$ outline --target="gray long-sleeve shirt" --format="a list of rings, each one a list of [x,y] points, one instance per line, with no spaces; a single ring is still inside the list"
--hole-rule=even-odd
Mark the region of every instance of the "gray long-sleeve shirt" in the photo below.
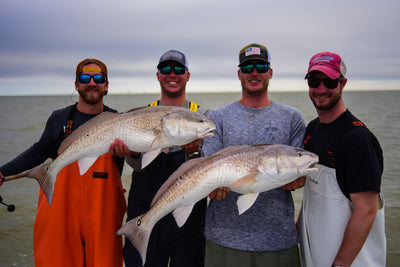
[[[207,209],[205,233],[206,238],[212,242],[227,247],[249,251],[275,251],[290,248],[298,243],[297,232],[295,228],[294,205],[291,192],[279,188],[260,194],[252,207],[240,216],[236,204],[239,194],[232,192],[223,200],[211,200]],[[225,147],[235,145],[272,144],[281,144],[302,147],[305,130],[305,122],[300,110],[274,102],[266,108],[257,109],[245,107],[237,101],[211,111],[208,117],[216,123],[216,130],[213,137],[204,140],[203,151],[206,156],[210,155]]]

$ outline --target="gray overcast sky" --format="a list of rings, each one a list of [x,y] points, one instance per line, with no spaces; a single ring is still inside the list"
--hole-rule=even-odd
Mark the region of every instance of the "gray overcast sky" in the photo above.
[[[160,92],[155,74],[157,62],[162,53],[170,49],[176,49],[185,53],[188,59],[191,78],[187,88],[188,92],[240,91],[240,84],[237,78],[238,51],[251,42],[263,44],[269,48],[274,75],[270,85],[270,91],[307,90],[304,77],[310,57],[319,51],[331,51],[340,54],[348,67],[348,89],[400,89],[400,45],[399,41],[400,5],[398,0],[339,0],[335,1],[317,0],[282,0],[278,1],[262,0],[239,1],[235,0],[148,0],[144,1],[126,0],[103,1],[67,0],[3,0],[0,12],[0,95],[72,94],[74,87],[74,73],[77,63],[85,58],[94,57],[104,61],[109,69],[110,93],[127,93]]]

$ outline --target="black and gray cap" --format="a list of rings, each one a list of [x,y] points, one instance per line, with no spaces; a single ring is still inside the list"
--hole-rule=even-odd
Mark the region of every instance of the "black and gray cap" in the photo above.
[[[188,64],[187,60],[185,56],[182,52],[175,50],[170,50],[166,52],[161,56],[158,64],[157,66],[158,70],[163,64],[164,63],[168,61],[174,61],[180,64],[188,69]]]

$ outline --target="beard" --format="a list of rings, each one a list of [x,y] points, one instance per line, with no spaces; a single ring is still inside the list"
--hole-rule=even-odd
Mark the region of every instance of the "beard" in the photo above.
[[[83,100],[86,103],[92,105],[97,104],[102,100],[104,95],[105,95],[106,91],[101,91],[96,88],[88,88],[84,89],[80,89],[78,92],[80,96]],[[94,90],[98,92],[96,94],[90,93],[91,94],[86,93],[86,90]]]
[[[316,98],[316,94],[313,94],[309,93],[309,96],[313,104],[317,110],[326,111],[328,111],[332,109],[337,105],[340,100],[342,96],[342,89],[340,89],[340,91],[331,95],[329,102],[325,104],[320,104],[316,101],[313,99]]]

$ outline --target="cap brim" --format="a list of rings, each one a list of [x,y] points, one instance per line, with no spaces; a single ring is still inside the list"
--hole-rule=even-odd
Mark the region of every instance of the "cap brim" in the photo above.
[[[162,62],[161,62],[157,65],[157,69],[158,69],[163,66],[165,65],[169,62],[174,62],[182,66],[182,67],[186,67],[184,68],[188,69],[188,67],[177,61],[173,60],[166,60]]]
[[[259,61],[264,62],[268,64],[270,64],[270,62],[268,60],[259,58],[249,58],[244,60],[237,66],[240,67],[244,64],[250,61]]]
[[[331,68],[325,66],[317,65],[309,69],[308,73],[306,74],[306,78],[308,74],[314,71],[319,71],[325,74],[330,78],[332,79],[336,79],[340,77],[340,72],[336,71]]]

